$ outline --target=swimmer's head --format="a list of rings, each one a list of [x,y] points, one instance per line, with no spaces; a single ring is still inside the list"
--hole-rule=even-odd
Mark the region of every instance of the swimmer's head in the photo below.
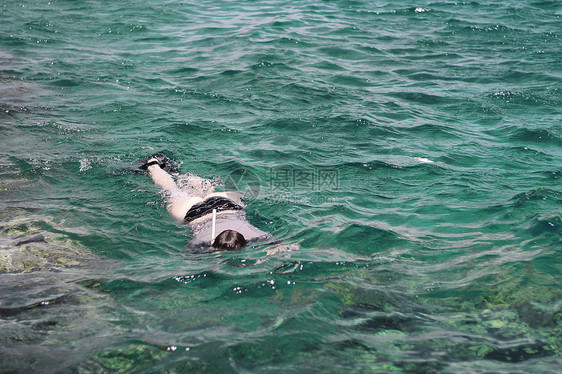
[[[247,245],[247,242],[243,235],[236,231],[232,230],[225,230],[220,233],[215,239],[211,246],[217,250],[223,250],[232,251],[237,250]]]

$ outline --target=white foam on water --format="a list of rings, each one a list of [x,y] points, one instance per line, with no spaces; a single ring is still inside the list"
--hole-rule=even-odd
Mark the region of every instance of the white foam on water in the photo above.
[[[88,158],[84,158],[79,161],[80,163],[80,167],[79,171],[83,172],[88,170],[91,169],[91,160],[87,159]]]
[[[415,157],[415,159],[422,163],[433,163],[435,162],[427,158],[421,157]]]

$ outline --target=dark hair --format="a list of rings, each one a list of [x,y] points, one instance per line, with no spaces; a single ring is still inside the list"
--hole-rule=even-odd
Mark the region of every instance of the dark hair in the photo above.
[[[226,250],[230,251],[239,249],[247,245],[247,242],[243,235],[236,231],[232,230],[226,230],[217,235],[212,244],[212,247],[219,250]]]

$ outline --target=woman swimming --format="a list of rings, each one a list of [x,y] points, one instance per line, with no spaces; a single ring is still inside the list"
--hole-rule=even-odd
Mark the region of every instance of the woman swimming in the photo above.
[[[203,197],[192,195],[178,186],[172,176],[168,173],[170,160],[163,153],[159,152],[148,158],[141,168],[147,170],[154,183],[168,193],[169,197],[167,207],[167,211],[176,221],[188,224],[192,230],[194,237],[191,245],[196,246],[203,246],[210,245],[217,250],[236,250],[245,246],[249,242],[269,238],[270,235],[253,226],[247,221],[243,210],[244,206],[241,200],[242,195],[235,192],[216,192],[208,194]]]

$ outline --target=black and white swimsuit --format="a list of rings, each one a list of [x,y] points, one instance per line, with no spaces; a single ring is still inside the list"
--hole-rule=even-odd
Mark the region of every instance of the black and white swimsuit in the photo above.
[[[194,236],[191,246],[210,245],[212,232],[212,214],[213,209],[223,213],[216,216],[215,227],[216,236],[224,230],[233,230],[241,233],[248,242],[271,238],[270,234],[260,230],[249,223],[246,219],[242,206],[225,197],[219,196],[214,196],[192,206],[186,214],[184,221],[190,225]],[[194,222],[197,218],[204,218],[204,219]]]
[[[196,219],[204,216],[213,212],[214,209],[216,209],[217,213],[222,211],[229,210],[241,210],[244,208],[242,206],[229,199],[225,197],[219,196],[213,196],[215,197],[210,197],[203,201],[193,205],[186,214],[184,220],[186,223],[190,223]]]

